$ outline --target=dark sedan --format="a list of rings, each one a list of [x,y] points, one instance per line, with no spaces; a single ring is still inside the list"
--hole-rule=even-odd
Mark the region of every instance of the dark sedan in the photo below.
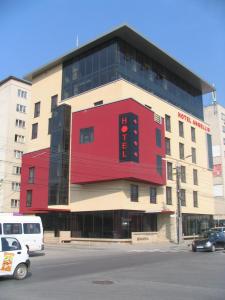
[[[192,242],[192,250],[193,252],[200,251],[209,251],[213,252],[217,249],[221,249],[221,248],[225,249],[225,234],[221,234],[220,232],[213,230],[215,231],[209,231],[204,233],[202,238],[197,239]]]

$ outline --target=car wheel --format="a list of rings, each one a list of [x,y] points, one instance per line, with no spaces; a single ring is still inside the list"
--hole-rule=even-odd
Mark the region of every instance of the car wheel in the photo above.
[[[215,252],[216,248],[215,250],[215,245],[212,245],[211,248],[211,252]]]
[[[26,278],[26,277],[28,273],[28,268],[26,264],[24,263],[22,263],[18,265],[15,270],[14,273],[13,277],[18,280],[22,280],[22,279]]]

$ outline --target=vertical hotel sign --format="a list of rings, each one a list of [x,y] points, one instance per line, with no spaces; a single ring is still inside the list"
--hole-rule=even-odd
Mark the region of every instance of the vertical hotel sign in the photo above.
[[[119,115],[119,161],[122,162],[132,161],[135,162],[139,162],[139,131],[138,120],[138,116],[132,113],[127,113]]]

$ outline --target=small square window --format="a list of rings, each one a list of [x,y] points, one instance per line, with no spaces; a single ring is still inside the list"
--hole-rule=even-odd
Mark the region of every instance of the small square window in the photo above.
[[[90,128],[86,128],[80,129],[80,144],[85,144],[92,143],[94,140],[94,128],[92,127],[88,127]]]

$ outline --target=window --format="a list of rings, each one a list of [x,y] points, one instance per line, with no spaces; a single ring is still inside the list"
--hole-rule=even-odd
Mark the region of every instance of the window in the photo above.
[[[184,159],[184,144],[180,143],[179,144],[179,153],[180,159]]]
[[[169,180],[173,180],[173,166],[171,162],[167,162],[167,179]]]
[[[21,173],[21,167],[17,166],[13,166],[13,174],[16,175],[20,175]]]
[[[20,97],[26,99],[27,97],[27,92],[20,89],[18,89],[17,93],[18,97]]]
[[[57,107],[58,97],[58,95],[55,95],[51,97],[51,112]]]
[[[27,190],[26,201],[26,207],[31,207],[32,205],[32,190]]]
[[[225,120],[225,114],[223,113],[221,113],[221,118],[224,122]]]
[[[166,187],[166,204],[168,205],[172,205],[172,188],[170,187]]]
[[[34,183],[35,175],[35,168],[34,167],[30,167],[29,170],[29,175],[28,182],[30,183]]]
[[[222,126],[222,129],[225,134],[225,126]]]
[[[20,191],[20,183],[18,182],[12,182],[12,190],[18,192]]]
[[[169,115],[165,115],[165,123],[166,131],[171,132],[171,119]]]
[[[192,157],[192,163],[196,163],[196,149],[192,147],[191,149]]]
[[[94,128],[92,127],[88,128],[86,128],[80,129],[80,144],[84,144],[91,143],[94,141]]]
[[[159,147],[161,147],[161,130],[158,128],[156,128],[156,145]]]
[[[158,155],[157,154],[156,159],[157,173],[161,175],[162,175],[162,157]]]
[[[167,155],[171,155],[170,138],[169,140],[169,138],[165,138],[165,149],[166,147],[165,151],[166,149],[166,153]]]
[[[36,124],[32,124],[32,137],[30,138],[35,139],[36,139],[38,134],[38,123],[34,123]]]
[[[179,135],[180,137],[184,137],[184,127],[183,122],[179,121]]]
[[[193,169],[193,183],[194,185],[198,185],[198,174],[197,169]]]
[[[41,116],[40,115],[40,102],[36,102],[38,103],[35,103],[34,112],[34,118]]]
[[[197,191],[193,191],[193,205],[194,207],[198,207],[198,195]]]
[[[130,200],[133,202],[138,202],[139,193],[138,190],[138,185],[131,184],[130,189]]]
[[[17,104],[16,109],[17,113],[18,112],[26,113],[26,106],[19,104]]]
[[[23,227],[24,234],[39,234],[41,232],[40,225],[39,223],[25,223],[24,222]]]
[[[186,170],[185,166],[181,166],[180,168],[181,176],[181,182],[185,183],[186,181]]]
[[[179,191],[180,196],[180,200],[181,206],[186,206],[186,193],[184,189],[180,189],[180,193]]]
[[[5,235],[18,234],[22,234],[22,225],[19,223],[4,223],[3,226],[4,233]]]
[[[18,143],[24,143],[25,141],[25,137],[22,135],[15,134],[15,138],[14,141]]]
[[[196,138],[195,129],[194,127],[191,127],[191,138],[192,142],[196,142]]]
[[[25,121],[17,119],[16,120],[16,127],[21,128],[25,128]]]
[[[20,159],[22,158],[23,152],[18,150],[14,150],[14,154],[15,158]]]
[[[150,203],[156,204],[157,202],[157,188],[155,187],[150,187]]]
[[[51,134],[52,132],[52,118],[49,118],[48,121],[48,134]]]
[[[19,208],[20,200],[16,199],[11,199],[11,208]]]

